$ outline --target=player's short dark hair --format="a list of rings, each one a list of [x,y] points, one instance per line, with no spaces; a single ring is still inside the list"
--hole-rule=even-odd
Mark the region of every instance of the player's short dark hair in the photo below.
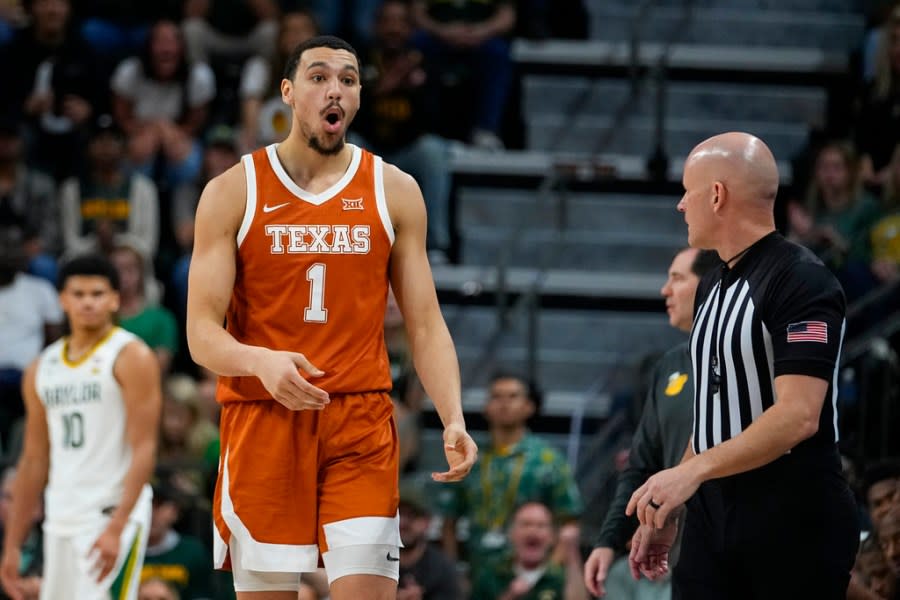
[[[534,379],[514,370],[505,368],[501,368],[493,372],[489,381],[490,386],[500,380],[505,380],[509,379],[519,381],[524,386],[527,396],[535,406],[535,416],[539,414],[542,407],[543,399],[543,395],[542,391]]]
[[[60,270],[58,275],[57,284],[58,289],[62,290],[65,286],[69,278],[75,276],[97,276],[106,278],[113,290],[118,291],[120,285],[118,271],[108,258],[98,254],[87,254],[73,258],[64,264]]]
[[[709,271],[721,265],[722,261],[716,251],[712,250],[700,250],[694,260],[691,266],[691,271],[696,275],[701,278]]]
[[[304,52],[310,49],[322,47],[338,50],[345,50],[351,53],[356,59],[359,66],[360,60],[358,54],[355,49],[351,44],[344,40],[335,36],[327,35],[321,35],[309,39],[299,44],[291,53],[286,63],[283,75],[283,79],[293,80],[297,67]]]

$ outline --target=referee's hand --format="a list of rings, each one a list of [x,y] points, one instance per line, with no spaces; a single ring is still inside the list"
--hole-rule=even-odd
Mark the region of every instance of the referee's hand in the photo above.
[[[688,462],[672,468],[661,471],[652,476],[632,494],[625,511],[628,516],[636,515],[641,525],[650,525],[657,529],[661,529],[665,526],[673,512],[680,510],[684,504],[696,491],[701,482],[694,478]]]

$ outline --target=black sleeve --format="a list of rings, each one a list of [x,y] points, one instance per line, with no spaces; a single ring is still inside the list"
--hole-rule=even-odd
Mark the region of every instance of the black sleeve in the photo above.
[[[827,380],[832,379],[842,340],[846,305],[842,289],[836,279],[824,265],[807,260],[791,264],[780,276],[773,278],[762,312],[763,320],[771,336],[774,361],[774,377],[789,374],[807,375]]]
[[[623,551],[628,538],[635,531],[638,521],[634,516],[630,517],[625,515],[625,509],[634,491],[639,487],[653,474],[663,469],[663,456],[656,397],[656,392],[659,388],[660,371],[663,364],[661,359],[656,365],[639,424],[634,434],[630,451],[628,466],[618,479],[614,497],[611,502],[599,534],[594,545],[598,547],[610,547],[618,552]]]

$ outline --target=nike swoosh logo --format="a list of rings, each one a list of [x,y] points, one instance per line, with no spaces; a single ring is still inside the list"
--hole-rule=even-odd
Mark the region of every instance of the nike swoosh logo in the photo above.
[[[269,213],[279,209],[290,204],[290,202],[285,202],[287,203],[277,204],[279,205],[270,206],[266,204],[264,204],[263,208],[263,212],[265,213]]]
[[[395,562],[400,560],[399,557],[392,557],[388,551],[386,558],[388,561]]]

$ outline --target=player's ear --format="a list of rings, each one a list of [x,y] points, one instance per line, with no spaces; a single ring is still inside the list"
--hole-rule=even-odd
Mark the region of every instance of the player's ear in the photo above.
[[[286,79],[282,79],[280,88],[282,96],[282,101],[286,104],[290,105],[292,100],[293,85],[291,81],[285,78]]]

